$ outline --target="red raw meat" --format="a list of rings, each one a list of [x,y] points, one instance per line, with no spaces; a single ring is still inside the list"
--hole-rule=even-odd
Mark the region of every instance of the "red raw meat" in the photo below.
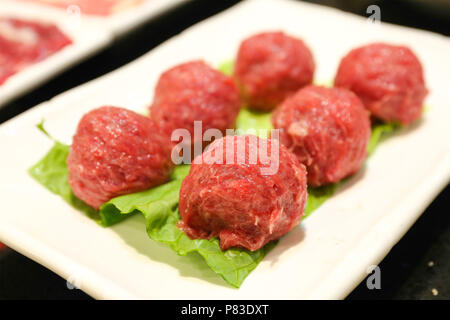
[[[371,133],[369,114],[355,94],[345,88],[327,88],[315,86],[309,86],[300,90],[288,99],[273,112],[272,121],[275,128],[281,129],[280,140],[307,168],[309,185],[316,186],[337,182],[359,170],[367,156],[367,148]]]
[[[174,129],[187,129],[190,133],[192,138],[191,142],[194,143],[194,121],[202,121],[202,133],[209,129],[219,129],[224,135],[226,129],[233,129],[240,107],[239,94],[231,78],[212,68],[202,61],[194,61],[179,65],[163,73],[156,86],[153,104],[150,108],[151,118],[160,124],[166,134],[170,135]],[[196,137],[201,143],[202,137]]]
[[[425,86],[422,67],[420,62],[413,52],[408,47],[396,46],[380,43],[375,43],[352,50],[341,61],[335,80],[335,86],[347,88],[355,92],[374,116],[386,122],[396,121],[406,125],[420,118],[422,112],[423,102],[428,92]]]
[[[299,224],[305,205],[307,197],[306,180],[306,170],[289,151],[276,140],[269,140],[248,136],[228,136],[217,140],[200,156],[195,159],[191,167],[190,172],[183,182],[180,192],[179,210],[182,220],[178,225],[191,239],[219,237],[221,249],[225,250],[231,247],[240,247],[254,251],[259,249],[267,243],[280,237]],[[273,157],[278,165],[278,170],[271,175],[263,173],[261,169],[270,166],[259,157],[256,161],[250,161],[251,157],[258,155],[262,151],[265,155],[264,142],[268,145],[267,155],[275,148],[279,151],[279,158]],[[218,161],[214,162],[205,160],[216,156],[222,159],[222,164]],[[235,163],[225,162],[226,157],[233,159]],[[241,153],[238,146],[245,146],[245,150]],[[235,146],[226,146],[233,142]],[[202,158],[204,163],[198,163]]]
[[[251,108],[263,111],[269,111],[273,109],[286,98],[294,93],[303,86],[311,84],[313,79],[315,66],[312,54],[302,40],[289,36],[281,32],[269,32],[255,35],[243,41],[238,52],[234,73],[234,77],[237,84],[241,91],[242,98],[247,106]]]
[[[0,18],[0,85],[6,81],[10,76],[20,71],[28,66],[43,60],[73,42],[60,31],[57,26],[50,24],[46,25],[38,23],[9,18]]]
[[[121,195],[141,191],[163,183],[167,181],[173,166],[170,155],[170,145],[160,133],[156,125],[151,119],[126,109],[114,107],[101,107],[86,114],[79,123],[67,161],[69,173],[69,182],[75,195],[97,210],[102,204],[115,197]]]

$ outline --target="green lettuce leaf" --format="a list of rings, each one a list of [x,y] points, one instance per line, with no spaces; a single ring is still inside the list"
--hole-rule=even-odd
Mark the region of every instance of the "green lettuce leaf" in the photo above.
[[[217,239],[206,240],[200,239],[191,241],[176,225],[180,219],[178,209],[179,191],[183,180],[189,172],[190,165],[177,166],[172,175],[172,181],[157,187],[145,191],[117,197],[104,204],[98,212],[84,203],[73,194],[67,179],[68,172],[66,162],[70,147],[55,140],[54,147],[37,163],[29,169],[30,175],[52,192],[60,196],[75,208],[86,213],[90,217],[104,226],[110,226],[134,214],[140,213],[145,216],[147,232],[151,239],[168,245],[174,251],[181,256],[195,252],[201,255],[209,267],[223,278],[226,282],[235,287],[239,287],[251,271],[255,268],[265,255],[276,243],[272,243],[255,252],[241,249],[231,249],[224,252],[221,250]]]
[[[236,121],[236,128],[240,131],[239,134],[253,134],[258,136],[262,138],[268,138],[273,127],[271,121],[271,113],[264,113],[247,109],[242,109],[239,114]]]
[[[230,61],[226,61],[219,65],[218,70],[225,74],[226,75],[231,76],[233,72],[234,68],[234,61],[232,60],[228,60]]]
[[[372,132],[371,137],[369,141],[368,148],[368,154],[370,155],[374,152],[376,148],[383,140],[385,138],[398,129],[401,128],[401,125],[397,123],[384,123],[378,122],[372,125]]]
[[[105,216],[86,204],[74,195],[68,181],[68,171],[66,161],[69,151],[69,146],[54,140],[54,145],[46,155],[37,163],[28,170],[29,174],[37,181],[53,193],[60,196],[69,204],[75,208],[83,212],[103,226],[109,226],[121,221],[125,218],[123,215],[109,215]]]
[[[110,226],[121,221],[134,214],[142,214],[145,218],[148,236],[155,241],[166,244],[179,255],[183,256],[192,253],[196,253],[203,257],[207,265],[233,287],[239,288],[245,279],[271,249],[275,246],[277,242],[272,242],[256,252],[240,249],[221,250],[218,239],[205,240],[201,239],[191,240],[184,232],[177,228],[177,224],[180,219],[178,210],[179,192],[183,180],[189,172],[190,166],[186,165],[176,167],[169,183],[145,191],[117,197],[102,205],[98,212],[84,203],[74,195],[67,180],[68,172],[66,162],[69,151],[69,146],[61,143],[52,138],[55,144],[48,153],[37,163],[29,169],[30,175],[53,193],[58,195],[75,208],[83,212],[103,226]],[[237,120],[237,128],[243,133],[254,133],[250,130],[258,130],[257,134],[263,137],[267,137],[267,133],[273,128],[270,120],[271,114],[242,109]],[[308,216],[334,194],[341,184],[346,182],[339,183],[318,188],[308,188],[308,198],[305,211],[304,218]],[[369,151],[371,154],[385,134],[393,132],[398,126],[391,124],[375,124],[369,146]],[[225,73],[231,74],[233,69],[233,61],[223,64],[219,69]],[[41,123],[37,127],[51,138]]]
[[[172,175],[172,180],[165,184],[145,191],[117,197],[102,205],[98,212],[84,203],[73,194],[67,179],[68,173],[66,162],[69,151],[69,146],[56,141],[50,151],[37,163],[29,169],[30,175],[49,190],[58,195],[75,208],[83,212],[103,226],[110,226],[122,220],[131,215],[139,213],[145,216],[147,232],[151,239],[166,244],[178,254],[183,256],[189,253],[198,253],[203,257],[208,266],[228,283],[234,287],[239,288],[244,280],[276,243],[274,242],[255,252],[242,249],[230,249],[223,252],[220,248],[218,239],[205,240],[201,239],[191,240],[181,230],[177,228],[177,224],[180,219],[178,209],[179,191],[183,180],[189,172],[190,166],[184,165],[176,167]]]
[[[98,213],[75,196],[72,191],[67,179],[68,173],[66,162],[70,147],[55,140],[54,145],[48,153],[37,163],[29,169],[29,174],[36,180],[52,192],[62,197],[67,202],[75,208],[86,213],[90,217],[100,222],[100,217]]]

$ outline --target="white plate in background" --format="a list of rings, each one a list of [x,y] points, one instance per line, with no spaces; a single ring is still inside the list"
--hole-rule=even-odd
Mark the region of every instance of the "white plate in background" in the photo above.
[[[6,82],[0,86],[0,107],[11,100],[21,95],[58,74],[110,44],[114,36],[122,35],[141,24],[189,0],[148,0],[137,6],[109,16],[101,16],[85,15],[77,16],[76,12],[42,4],[12,0],[1,0],[0,17],[5,15],[34,21],[49,22],[56,24],[64,33],[72,39],[74,43],[64,48],[40,62],[26,68],[8,78]]]
[[[41,61],[27,67],[15,74],[9,77],[4,83],[0,85],[0,107],[7,102],[42,83],[80,61],[93,54],[110,43],[112,39],[110,35],[94,25],[89,21],[73,20],[68,16],[38,7],[29,7],[18,4],[2,1],[0,7],[0,17],[12,17],[36,22],[47,23],[52,23],[58,26],[61,31],[72,40],[73,43],[63,48]]]
[[[368,25],[364,19],[329,8],[284,0],[253,0],[244,2],[183,32],[134,62],[110,74],[67,92],[7,122],[0,126],[0,145],[3,152],[0,158],[0,194],[2,206],[0,213],[0,240],[81,287],[83,291],[96,298],[205,299],[342,299],[367,275],[367,267],[379,263],[416,220],[432,200],[449,181],[450,173],[450,114],[448,85],[450,46],[448,38],[431,33],[386,24]],[[367,162],[365,168],[320,208],[282,239],[246,280],[240,289],[231,288],[204,265],[199,268],[192,257],[179,257],[167,247],[147,238],[143,219],[139,215],[110,228],[103,228],[66,204],[61,198],[52,194],[28,176],[26,170],[46,153],[53,143],[34,127],[44,117],[49,133],[68,144],[79,120],[85,112],[105,104],[121,106],[140,111],[150,104],[154,86],[161,72],[178,63],[202,57],[215,65],[234,56],[241,40],[256,32],[279,29],[303,38],[313,51],[317,67],[316,80],[329,81],[333,78],[340,58],[352,48],[373,41],[382,41],[405,44],[411,47],[422,60],[430,93],[427,99],[428,110],[420,123],[401,131],[381,144]]]
[[[145,22],[155,18],[167,11],[181,5],[182,4],[190,0],[147,0],[140,5],[129,9],[106,18],[105,23],[106,27],[112,30],[113,34],[116,36],[122,35],[127,32]]]
[[[97,27],[105,28],[111,33],[116,36],[121,35],[127,32],[141,24],[162,14],[167,11],[176,7],[190,0],[145,0],[141,3],[113,14],[105,15],[81,14],[82,18],[93,22],[97,24]],[[57,14],[65,15],[67,12],[76,13],[72,8],[63,8],[43,3],[23,0],[0,0],[14,2],[24,6],[45,8],[51,10]]]

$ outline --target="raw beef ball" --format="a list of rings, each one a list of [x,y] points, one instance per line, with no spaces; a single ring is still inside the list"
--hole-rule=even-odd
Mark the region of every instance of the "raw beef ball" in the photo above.
[[[152,119],[159,123],[169,137],[174,129],[187,129],[191,135],[191,142],[194,143],[194,121],[202,121],[202,133],[209,129],[218,129],[224,134],[226,129],[234,129],[236,118],[240,109],[239,93],[231,78],[212,68],[202,61],[193,61],[176,66],[162,74],[156,86],[153,104],[150,109]],[[198,141],[202,142],[202,137],[196,137]]]
[[[422,67],[420,61],[409,48],[379,43],[374,43],[353,50],[342,59],[335,80],[335,86],[347,88],[355,92],[374,116],[386,122],[396,121],[406,125],[420,118],[422,112],[423,102],[428,92],[425,86]]]
[[[231,247],[240,247],[254,251],[259,249],[267,243],[280,237],[299,224],[304,209],[307,196],[306,181],[306,170],[289,151],[276,140],[269,140],[247,135],[248,136],[228,136],[217,140],[200,156],[195,159],[189,174],[183,182],[180,192],[179,210],[182,219],[178,226],[192,238],[204,238],[219,237],[221,250],[225,250]],[[259,154],[269,155],[265,161],[265,157],[255,157]]]
[[[281,32],[269,32],[255,35],[243,41],[239,49],[236,61],[234,73],[235,81],[240,89],[242,98],[246,105],[251,108],[263,111],[269,111],[273,109],[286,98],[294,93],[299,89],[304,86],[312,83],[315,66],[311,52],[302,40],[287,35]]]
[[[112,198],[121,195],[141,191],[163,183],[168,180],[172,166],[169,144],[161,135],[155,123],[148,118],[126,109],[114,107],[101,107],[86,114],[79,123],[67,161],[69,173],[69,182],[75,195],[89,205],[96,209]]]
[[[341,88],[329,88],[314,86],[309,86],[300,90],[276,109],[272,117],[272,122],[275,128],[281,129],[280,136],[280,141],[297,156],[300,162],[307,166],[308,182],[310,186],[318,186],[337,182],[359,170],[367,156],[367,148],[371,133],[369,114],[357,96],[349,90]]]

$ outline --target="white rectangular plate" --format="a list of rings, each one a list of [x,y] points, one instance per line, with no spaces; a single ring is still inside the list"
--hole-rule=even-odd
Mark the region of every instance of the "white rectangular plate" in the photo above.
[[[0,212],[0,240],[73,282],[95,298],[206,299],[269,299],[344,298],[367,274],[368,267],[379,262],[415,221],[430,202],[448,182],[450,174],[450,143],[448,122],[450,115],[448,83],[450,44],[447,38],[430,33],[383,24],[379,26],[368,25],[364,19],[332,9],[295,2],[275,0],[245,2],[188,30],[168,41],[137,61],[97,80],[70,91],[15,118],[0,127],[0,142],[2,153],[0,160],[0,193],[2,208]],[[385,141],[368,160],[364,169],[299,227],[290,232],[249,276],[240,289],[232,289],[193,257],[179,257],[167,247],[148,239],[142,217],[136,216],[111,228],[104,229],[48,191],[28,176],[26,170],[47,152],[52,143],[33,126],[45,117],[47,130],[58,139],[69,143],[80,117],[86,112],[102,105],[115,105],[141,111],[151,103],[153,87],[162,71],[178,63],[201,57],[214,64],[234,57],[240,41],[254,32],[280,29],[304,39],[314,52],[317,67],[316,80],[328,82],[333,79],[340,58],[352,48],[376,40],[409,45],[418,54],[425,67],[427,84],[431,91],[427,101],[429,108],[421,122]]]
[[[29,7],[20,3],[18,4],[1,0],[0,11],[0,17],[11,17],[44,23],[52,23],[56,25],[71,39],[73,43],[60,50],[42,61],[28,67],[8,78],[0,87],[0,107],[11,99],[20,95],[68,68],[72,65],[94,53],[108,44],[111,40],[111,36],[106,32],[96,27],[96,25],[89,21],[76,21],[67,16],[44,8],[31,6]]]

